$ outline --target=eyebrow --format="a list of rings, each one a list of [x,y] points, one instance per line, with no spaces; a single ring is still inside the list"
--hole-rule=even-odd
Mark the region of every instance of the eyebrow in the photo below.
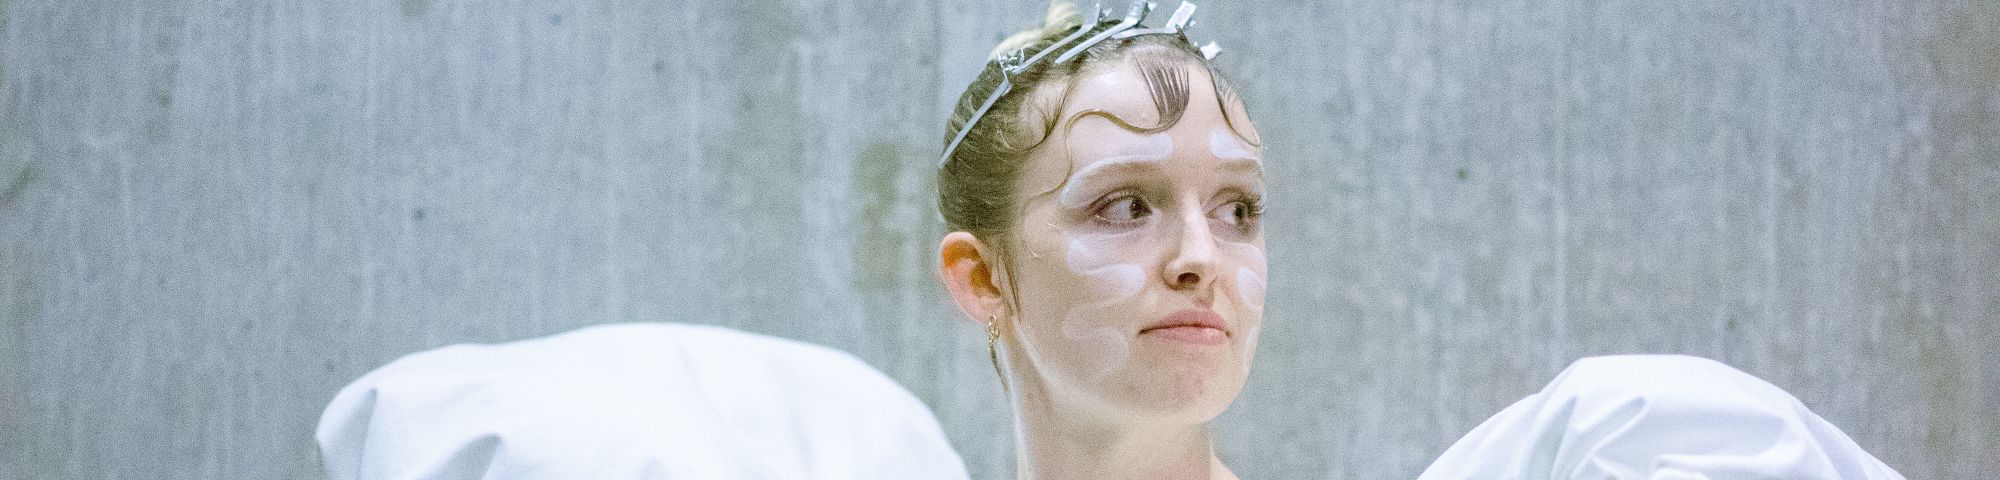
[[[1254,174],[1262,178],[1263,172],[1261,159],[1253,158],[1220,158],[1220,168],[1228,171],[1250,173]]]
[[[1075,172],[1062,188],[1057,197],[1058,203],[1069,206],[1077,206],[1087,199],[1076,198],[1085,194],[1080,190],[1093,183],[1096,178],[1110,176],[1118,173],[1147,171],[1157,169],[1157,165],[1163,158],[1136,156],[1124,156],[1092,163]]]
[[[1083,189],[1095,184],[1097,178],[1112,176],[1122,173],[1152,172],[1158,169],[1158,163],[1164,159],[1138,156],[1124,156],[1095,162],[1075,172],[1058,193],[1057,200],[1060,204],[1068,206],[1079,206],[1088,199],[1080,198],[1086,193]],[[1243,159],[1225,158],[1219,160],[1218,166],[1220,170],[1232,173],[1250,174],[1260,181],[1265,177],[1261,161],[1254,159]]]

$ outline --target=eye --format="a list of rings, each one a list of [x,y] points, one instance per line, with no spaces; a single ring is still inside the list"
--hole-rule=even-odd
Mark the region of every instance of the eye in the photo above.
[[[1096,217],[1102,220],[1113,223],[1128,223],[1137,221],[1144,218],[1152,213],[1152,208],[1141,198],[1135,195],[1126,195],[1115,197],[1104,203],[1093,212]]]
[[[1263,213],[1262,200],[1255,198],[1241,198],[1222,204],[1212,211],[1211,215],[1227,225],[1246,231],[1253,228]]]

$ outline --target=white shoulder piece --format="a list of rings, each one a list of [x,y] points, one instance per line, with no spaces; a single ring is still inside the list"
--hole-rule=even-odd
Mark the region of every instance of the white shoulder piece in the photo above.
[[[410,355],[369,373],[343,389],[323,412],[316,436],[331,479],[690,479],[966,479],[961,458],[952,450],[930,410],[897,383],[848,354],[820,346],[715,327],[678,324],[625,324],[593,327],[548,337],[498,345],[456,345]]]
[[[1523,399],[1483,423],[1457,442],[1421,475],[1420,480],[1475,479],[1791,479],[1902,480],[1902,476],[1863,450],[1847,436],[1777,386],[1713,360],[1680,355],[1625,355],[1587,358],[1576,361],[1541,392]]]

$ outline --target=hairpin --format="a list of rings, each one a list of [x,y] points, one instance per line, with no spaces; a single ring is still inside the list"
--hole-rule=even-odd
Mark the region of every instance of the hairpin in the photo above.
[[[1192,18],[1196,5],[1182,1],[1165,25],[1155,28],[1144,28],[1127,30],[1115,33],[1110,37],[1117,40],[1145,34],[1181,34]]]
[[[1011,78],[1042,62],[1051,53],[1062,49],[1063,53],[1050,60],[1051,65],[1065,64],[1086,50],[1108,39],[1120,39],[1149,34],[1183,34],[1185,28],[1193,24],[1194,4],[1183,0],[1165,25],[1157,28],[1138,28],[1154,7],[1153,3],[1143,0],[1134,0],[1119,22],[1091,37],[1077,43],[1077,39],[1105,20],[1102,3],[1093,5],[1076,31],[1031,56],[1025,56],[1025,47],[1003,55],[994,60],[1003,76],[1001,82],[961,127],[948,144],[939,163],[945,164],[970,131],[998,100],[1012,90]],[[1198,49],[1205,59],[1212,59],[1220,49],[1211,41]]]

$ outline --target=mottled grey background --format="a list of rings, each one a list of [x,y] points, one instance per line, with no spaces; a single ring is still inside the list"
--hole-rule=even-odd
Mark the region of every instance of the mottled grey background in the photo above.
[[[946,111],[994,41],[1041,18],[1041,1],[997,4],[764,0],[734,2],[377,0],[348,2],[0,0],[0,130],[0,478],[315,478],[320,472],[310,435],[318,412],[343,383],[400,355],[451,343],[513,340],[615,321],[678,321],[720,324],[848,349],[902,381],[933,407],[978,478],[1011,474],[1011,434],[979,329],[960,319],[934,282],[932,253],[942,228],[933,206],[933,167]],[[1684,352],[1718,358],[1785,387],[1910,478],[1979,478],[2000,470],[2000,119],[2000,4],[1991,0],[1462,2],[1378,0],[1253,4],[1205,1],[1197,34],[1223,43],[1267,140],[1272,196],[1269,328],[1249,387],[1218,424],[1220,453],[1246,478],[1410,478],[1458,436],[1581,356],[1619,352]]]

